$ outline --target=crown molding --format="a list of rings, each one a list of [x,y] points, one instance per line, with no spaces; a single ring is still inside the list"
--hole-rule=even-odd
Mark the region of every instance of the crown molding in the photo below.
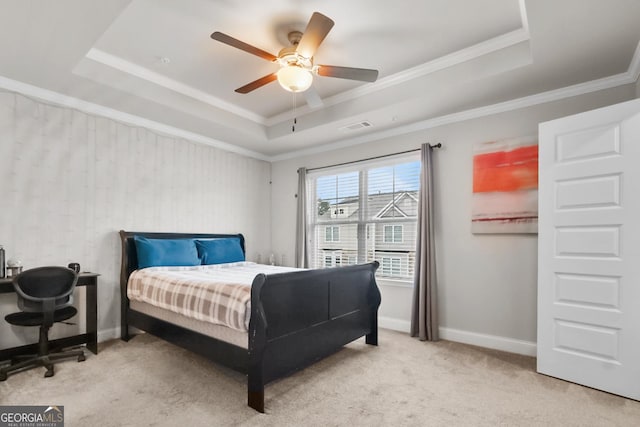
[[[146,127],[170,135],[179,137],[249,157],[270,162],[276,162],[334,150],[441,126],[560,100],[636,82],[640,75],[640,41],[627,71],[616,75],[503,102],[415,122],[407,125],[359,136],[312,148],[288,152],[283,154],[270,156],[195,133],[106,107],[66,95],[0,76],[0,88],[85,112],[102,116],[126,123]]]
[[[636,48],[629,67],[627,72],[632,82],[637,82],[640,77],[640,41],[636,47]]]
[[[267,119],[260,115],[208,94],[200,90],[172,79],[119,57],[100,50],[95,48],[91,48],[85,57],[91,60],[128,74],[189,97],[205,103],[209,105],[229,112],[259,124],[265,125]]]
[[[195,142],[215,147],[220,149],[260,160],[269,161],[269,156],[228,143],[185,130],[97,104],[25,83],[0,76],[0,88],[30,97],[39,99],[50,103],[109,118],[120,122],[143,127],[176,137],[183,138]]]
[[[519,2],[519,8],[520,10],[522,29],[528,34],[526,35],[530,35],[529,29],[528,14],[527,15],[525,0],[518,0]]]
[[[144,127],[170,135],[183,138],[245,156],[270,162],[276,162],[326,152],[436,127],[547,103],[636,82],[640,66],[640,42],[628,72],[559,89],[437,117],[357,137],[346,139],[316,147],[270,156],[195,133],[89,102],[73,97],[0,76],[0,87],[8,90],[63,106],[113,119],[121,122]]]
[[[632,73],[628,71],[624,73],[541,93],[485,106],[420,121],[406,125],[339,141],[324,145],[273,156],[269,158],[269,162],[274,162],[341,149],[365,143],[433,128],[444,125],[460,122],[556,101],[632,83],[636,81],[631,75]]]

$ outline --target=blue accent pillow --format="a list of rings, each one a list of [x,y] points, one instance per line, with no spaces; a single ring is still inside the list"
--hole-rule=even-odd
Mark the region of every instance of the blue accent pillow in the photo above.
[[[157,266],[192,266],[201,264],[196,247],[193,239],[152,239],[139,236],[134,236],[134,240],[136,247],[138,262],[138,268],[143,268]]]
[[[245,261],[245,255],[240,243],[240,238],[218,238],[220,239],[202,240],[196,240],[195,242],[199,256],[202,260],[202,264],[207,265]]]

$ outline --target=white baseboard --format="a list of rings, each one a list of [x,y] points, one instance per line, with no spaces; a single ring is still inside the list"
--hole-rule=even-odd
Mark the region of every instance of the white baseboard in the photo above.
[[[439,333],[441,339],[509,352],[519,354],[536,357],[536,343],[532,342],[497,336],[478,333],[443,327],[439,327]],[[410,333],[410,322],[405,320],[388,317],[379,316],[378,321],[379,327],[396,331]],[[111,328],[98,331],[98,341],[101,342],[120,337],[120,328]]]
[[[536,343],[532,342],[497,336],[466,331],[443,327],[439,327],[439,332],[440,338],[446,340],[514,353],[530,356],[536,356]],[[379,327],[396,331],[410,333],[410,322],[405,320],[381,316],[379,316],[378,321]]]
[[[531,342],[498,336],[483,334],[443,327],[439,327],[440,338],[451,341],[484,347],[508,352],[530,356],[536,356],[537,347],[535,342]]]
[[[98,342],[102,342],[121,337],[120,336],[120,329],[119,327],[117,328],[113,328],[109,329],[99,330],[97,334],[98,336]]]
[[[387,317],[379,316],[378,319],[378,324],[380,328],[383,328],[397,331],[409,333],[410,331],[410,322],[405,320]]]

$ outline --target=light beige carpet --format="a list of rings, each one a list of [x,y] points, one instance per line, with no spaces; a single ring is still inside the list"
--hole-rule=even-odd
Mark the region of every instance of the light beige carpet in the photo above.
[[[128,343],[117,340],[102,344],[98,356],[90,354],[85,362],[66,361],[56,366],[56,375],[51,378],[43,378],[44,369],[38,368],[9,376],[7,381],[0,383],[0,404],[65,405],[66,426],[219,426],[242,425],[303,426],[532,426],[640,426],[640,403],[534,373],[536,359],[449,342],[427,343],[410,338],[405,334],[381,330],[379,347],[366,346],[363,339],[351,344],[336,354],[292,376],[266,387],[266,414],[259,414],[246,406],[246,382],[243,376],[149,335],[139,335]]]

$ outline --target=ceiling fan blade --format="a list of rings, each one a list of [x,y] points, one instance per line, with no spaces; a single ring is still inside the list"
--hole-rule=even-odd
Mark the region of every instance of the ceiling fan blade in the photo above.
[[[303,92],[307,103],[310,108],[315,109],[324,106],[323,102],[318,93],[312,85],[310,88]]]
[[[319,45],[320,45],[334,25],[334,21],[329,18],[328,17],[317,12],[314,12],[297,46],[296,51],[305,58],[309,58],[313,57]]]
[[[331,77],[354,80],[369,82],[376,82],[378,75],[378,70],[357,68],[323,65],[318,66],[317,74],[321,76]]]
[[[265,85],[276,80],[278,75],[276,73],[272,73],[254,81],[250,83],[235,90],[235,92],[239,93],[244,94],[248,93]]]
[[[211,38],[218,41],[239,49],[243,50],[249,53],[257,56],[272,62],[276,61],[277,57],[265,51],[243,42],[223,33],[217,31],[211,34]]]

